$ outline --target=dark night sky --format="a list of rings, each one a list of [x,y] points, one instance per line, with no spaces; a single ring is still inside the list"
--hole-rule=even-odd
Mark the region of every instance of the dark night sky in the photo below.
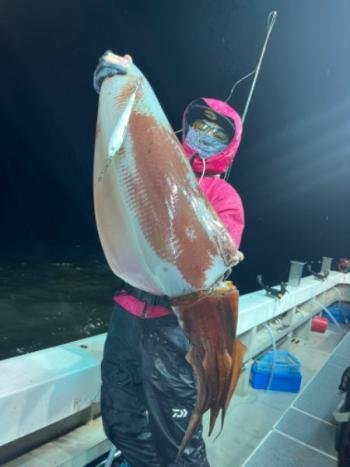
[[[245,206],[247,227],[242,245],[247,260],[235,270],[233,277],[243,291],[256,289],[255,276],[261,271],[270,284],[286,278],[289,259],[317,259],[324,255],[335,257],[350,255],[350,166],[349,162],[350,110],[350,2],[346,0],[224,0],[164,1],[70,0],[50,1],[0,0],[1,94],[0,122],[1,160],[1,213],[0,250],[26,248],[33,251],[47,247],[82,245],[100,249],[94,222],[92,199],[92,166],[97,97],[92,88],[92,74],[98,58],[107,48],[122,54],[129,52],[151,83],[174,129],[180,128],[182,112],[191,99],[201,96],[225,98],[234,82],[255,67],[266,31],[266,22],[269,10],[278,9],[278,18],[273,31],[245,125],[243,141],[232,170],[230,181],[240,193]],[[248,91],[248,84],[243,84],[230,102],[241,113]]]

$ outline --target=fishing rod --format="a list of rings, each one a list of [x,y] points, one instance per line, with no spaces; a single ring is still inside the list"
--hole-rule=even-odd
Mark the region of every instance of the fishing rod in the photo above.
[[[228,97],[225,102],[227,102],[231,97],[235,89],[239,83],[251,76],[254,75],[243,113],[242,116],[242,123],[243,125],[248,111],[251,100],[255,87],[257,79],[259,75],[261,66],[266,50],[268,42],[276,20],[277,16],[277,11],[271,11],[268,16],[267,23],[267,31],[265,39],[256,69],[246,75],[235,83],[230,92]],[[232,162],[229,167],[225,174],[224,179],[228,181],[231,172]]]

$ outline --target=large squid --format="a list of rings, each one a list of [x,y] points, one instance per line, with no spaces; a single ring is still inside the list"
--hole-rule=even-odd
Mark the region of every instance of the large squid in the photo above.
[[[223,282],[223,277],[243,258],[221,221],[202,194],[192,170],[174,133],[148,81],[135,65],[131,65],[126,73],[105,79],[101,88],[97,121],[94,168],[94,203],[97,228],[106,259],[113,272],[131,285],[156,295],[166,295],[171,298],[173,309],[192,346],[187,358],[193,368],[197,381],[197,401],[186,432],[179,449],[181,453],[197,428],[205,411],[211,410],[209,435],[221,410],[223,424],[225,413],[239,377],[244,349],[236,337],[238,291],[230,282]]]

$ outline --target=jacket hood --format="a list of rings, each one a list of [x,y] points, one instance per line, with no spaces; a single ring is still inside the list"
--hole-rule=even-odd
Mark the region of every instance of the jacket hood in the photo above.
[[[183,130],[182,143],[186,156],[191,160],[196,153],[186,142],[186,136],[187,128],[191,123],[192,114],[195,114],[197,109],[207,109],[214,111],[218,119],[220,124],[227,122],[231,126],[231,130],[233,134],[230,141],[224,150],[207,158],[205,162],[205,174],[220,174],[225,173],[232,162],[237,152],[241,140],[242,130],[242,122],[240,116],[233,108],[223,101],[211,98],[200,98],[191,102],[185,110],[183,118]],[[203,160],[197,155],[192,162],[193,171],[197,173],[202,173],[203,169]]]

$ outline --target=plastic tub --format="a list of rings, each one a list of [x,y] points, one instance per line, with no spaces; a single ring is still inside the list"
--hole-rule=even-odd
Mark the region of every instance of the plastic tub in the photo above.
[[[341,303],[343,304],[335,304],[327,308],[329,311],[331,313],[338,323],[344,323],[349,324],[350,322],[350,304],[346,303]],[[328,314],[324,312],[323,311],[322,316],[323,316],[329,320],[330,320],[330,318]]]
[[[293,392],[299,392],[301,383],[302,376],[300,370],[300,362],[291,354],[288,351],[280,350],[275,353],[272,350],[266,353],[256,360],[251,369],[250,382],[253,388],[258,389],[267,389],[276,391]]]

